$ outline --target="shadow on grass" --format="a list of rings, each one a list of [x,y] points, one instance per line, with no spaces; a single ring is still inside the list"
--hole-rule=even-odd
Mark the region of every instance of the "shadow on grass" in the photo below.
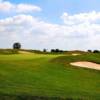
[[[85,100],[81,98],[73,99],[75,98],[71,98],[69,97],[70,98],[57,97],[53,97],[39,96],[34,96],[20,95],[8,95],[0,94],[0,100]]]

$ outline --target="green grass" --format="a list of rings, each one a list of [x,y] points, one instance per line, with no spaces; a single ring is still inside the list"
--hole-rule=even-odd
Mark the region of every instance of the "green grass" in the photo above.
[[[37,100],[39,100],[44,98],[51,98],[49,99],[52,100],[53,100],[53,98],[53,97],[57,97],[54,99],[55,100],[58,98],[70,98],[67,100],[79,100],[77,99],[84,100],[100,100],[100,71],[98,71],[90,69],[80,68],[69,65],[70,62],[75,61],[81,61],[79,60],[85,61],[83,60],[92,61],[98,63],[100,63],[100,54],[85,54],[77,56],[65,55],[59,55],[41,54],[14,54],[10,55],[0,55],[0,97],[3,98],[7,98],[3,100],[26,100],[25,97],[26,96],[27,100],[32,100],[31,97],[31,96],[38,97],[38,99],[34,99]],[[47,99],[44,100],[50,100],[48,99]]]

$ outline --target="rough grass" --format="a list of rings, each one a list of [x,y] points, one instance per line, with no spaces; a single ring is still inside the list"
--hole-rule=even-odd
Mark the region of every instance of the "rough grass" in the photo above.
[[[48,54],[44,55],[42,54],[34,54],[30,55],[22,54],[16,54],[12,55],[0,55],[0,100],[100,100],[100,71],[93,70],[89,69],[79,68],[73,67],[68,63],[70,62],[82,60],[92,61],[98,63],[100,63],[100,55],[98,54],[87,54],[75,56],[52,55]]]
[[[0,49],[0,54],[6,55],[9,54],[7,55],[12,54],[18,54],[18,50],[10,49]]]

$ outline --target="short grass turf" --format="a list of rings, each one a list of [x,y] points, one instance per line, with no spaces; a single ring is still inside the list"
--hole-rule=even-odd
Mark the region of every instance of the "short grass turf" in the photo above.
[[[75,61],[90,61],[98,63],[100,63],[100,54],[85,54],[76,56],[66,55],[51,55],[45,54],[47,55],[39,54],[15,54],[11,55],[0,55],[0,98],[3,98],[5,100],[15,100],[20,100],[15,98],[17,98],[17,96],[27,96],[44,97],[48,98],[57,97],[64,98],[60,100],[62,100],[65,98],[70,98],[67,100],[100,100],[100,71],[96,71],[96,70],[82,68],[76,67],[71,66],[69,63]],[[13,98],[14,99],[9,98],[12,96],[16,96],[11,98]],[[29,100],[34,100],[32,99],[26,99]],[[22,99],[25,100],[25,99],[26,98]],[[50,99],[45,99],[48,100]]]

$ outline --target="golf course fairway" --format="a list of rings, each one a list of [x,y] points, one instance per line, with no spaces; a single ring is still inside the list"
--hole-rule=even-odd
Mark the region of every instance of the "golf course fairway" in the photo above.
[[[100,71],[86,68],[81,68],[70,65],[71,62],[82,61],[89,61],[97,63],[100,63],[100,54],[86,54],[74,56],[65,54],[38,54],[32,53],[30,54],[16,54],[0,55],[0,100],[100,100]],[[32,98],[36,98],[37,99],[32,99]]]

